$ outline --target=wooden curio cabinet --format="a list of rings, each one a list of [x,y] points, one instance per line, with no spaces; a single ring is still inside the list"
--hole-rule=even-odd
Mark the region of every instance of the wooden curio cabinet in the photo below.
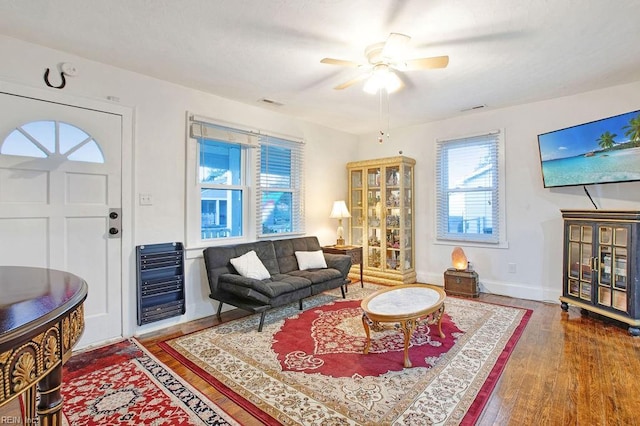
[[[564,241],[563,296],[560,298],[563,310],[567,310],[569,305],[575,305],[587,311],[596,313],[628,324],[630,333],[635,336],[640,335],[640,292],[638,259],[639,255],[640,221],[640,211],[568,210],[561,210],[564,221]]]
[[[352,216],[350,221],[349,234],[351,244],[363,246],[363,274],[365,280],[388,284],[412,283],[416,281],[414,243],[414,172],[415,160],[404,156],[386,158],[348,163],[349,185],[349,208]],[[354,277],[360,274],[356,265],[353,272]]]

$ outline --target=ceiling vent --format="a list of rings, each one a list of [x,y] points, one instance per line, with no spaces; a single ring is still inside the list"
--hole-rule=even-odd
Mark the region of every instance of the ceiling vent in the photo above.
[[[278,107],[283,106],[283,104],[279,102],[270,99],[264,98],[263,98],[258,101],[272,106],[276,106]]]
[[[481,104],[479,105],[478,105],[462,109],[460,112],[464,112],[477,110],[486,108],[488,106],[485,104]]]

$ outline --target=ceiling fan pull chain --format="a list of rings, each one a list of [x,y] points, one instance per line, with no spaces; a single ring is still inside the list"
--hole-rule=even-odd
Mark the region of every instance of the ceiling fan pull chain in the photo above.
[[[390,139],[390,95],[388,91],[385,91],[387,96],[387,132],[386,136],[389,141]]]
[[[382,114],[383,104],[382,106],[383,100],[383,90],[381,87],[378,92],[379,92],[379,124],[380,128],[379,132],[380,134],[378,138],[378,143],[382,144],[384,139],[383,122],[383,118]]]

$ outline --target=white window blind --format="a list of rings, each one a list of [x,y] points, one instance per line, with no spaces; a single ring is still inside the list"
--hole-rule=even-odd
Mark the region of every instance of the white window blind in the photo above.
[[[501,131],[494,131],[489,133],[465,138],[437,141],[436,181],[437,193],[437,239],[446,240],[500,244],[504,225],[503,209],[501,205],[502,186],[501,137]]]
[[[277,234],[300,234],[304,232],[304,143],[270,136],[260,136],[259,141],[260,147],[256,164],[256,205],[258,236],[262,237]]]

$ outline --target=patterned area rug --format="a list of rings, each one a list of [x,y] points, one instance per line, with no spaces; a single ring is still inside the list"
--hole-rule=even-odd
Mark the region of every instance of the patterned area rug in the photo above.
[[[267,424],[306,425],[428,425],[473,424],[479,416],[531,314],[528,310],[449,297],[445,303],[444,339],[425,330],[426,335],[414,337],[409,352],[414,368],[403,368],[403,347],[392,340],[394,331],[372,332],[372,346],[379,349],[366,355],[359,352],[365,342],[358,302],[343,301],[337,292],[330,292],[305,300],[305,311],[300,312],[295,304],[268,312],[263,332],[257,332],[258,316],[251,316],[161,343],[162,348],[229,397]],[[357,301],[379,288],[368,283],[364,289],[351,286],[347,298]],[[319,337],[320,332],[332,332],[330,340]]]
[[[132,339],[90,351],[79,353],[70,358],[64,366],[62,392],[64,399],[63,411],[69,425],[239,425],[231,417],[172,372]]]
[[[272,349],[276,352],[283,371],[298,371],[310,374],[317,373],[334,377],[352,377],[356,374],[363,376],[378,376],[389,371],[401,371],[404,367],[404,334],[392,326],[371,333],[371,343],[368,356],[362,355],[366,339],[363,329],[360,300],[339,301],[331,303],[308,310],[293,318],[286,319],[282,327],[273,337]],[[410,340],[410,358],[414,366],[432,367],[444,353],[448,352],[462,333],[445,313],[441,323],[445,338],[441,339],[434,325],[436,332],[432,334],[430,326],[424,321],[418,324]]]

